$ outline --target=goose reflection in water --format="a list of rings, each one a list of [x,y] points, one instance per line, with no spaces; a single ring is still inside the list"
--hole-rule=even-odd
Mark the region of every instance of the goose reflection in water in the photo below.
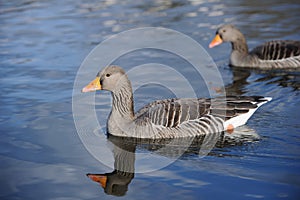
[[[120,138],[119,144],[115,142],[113,151],[114,155],[114,171],[109,173],[100,174],[96,174],[88,173],[87,176],[92,180],[99,183],[104,190],[106,194],[118,196],[124,196],[128,190],[128,186],[133,178],[134,178],[134,174],[135,154],[136,145],[132,144],[126,145],[124,142],[122,145]]]
[[[113,144],[114,170],[109,173],[88,173],[87,176],[92,180],[98,183],[103,188],[105,193],[109,195],[120,196],[124,196],[128,190],[128,187],[134,177],[135,173],[136,150],[147,151],[163,157],[184,159],[194,155],[202,157],[207,155],[212,156],[235,156],[233,155],[227,155],[222,150],[218,152],[214,150],[211,152],[213,148],[221,149],[225,147],[244,144],[248,142],[259,141],[259,137],[255,131],[244,126],[242,128],[234,130],[233,133],[226,132],[216,133],[195,137],[178,138],[170,139],[142,139],[118,137],[109,135],[108,141]]]
[[[288,87],[295,91],[300,91],[300,69],[291,70],[293,69],[287,70],[272,70],[274,71],[267,70],[253,69],[249,69],[238,67],[230,67],[232,74],[232,83],[225,86],[226,94],[233,95],[246,95],[247,91],[246,87],[251,87],[253,91],[258,90],[251,86],[251,84],[261,82],[265,85],[273,84],[277,86],[284,87]],[[247,79],[252,75],[256,75],[254,81],[248,82]]]

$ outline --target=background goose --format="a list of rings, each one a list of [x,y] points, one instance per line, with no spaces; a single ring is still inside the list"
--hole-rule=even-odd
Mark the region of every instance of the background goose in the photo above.
[[[270,41],[263,44],[255,48],[250,52],[248,52],[248,47],[244,35],[236,28],[232,25],[222,25],[216,32],[216,36],[212,41],[209,46],[211,48],[220,44],[223,42],[231,42],[232,48],[230,59],[230,65],[244,67],[256,67],[264,69],[283,68],[300,68],[300,41],[286,40]]]
[[[112,109],[107,123],[108,133],[116,136],[140,138],[170,138],[194,136],[215,132],[220,132],[226,130],[231,130],[236,127],[245,124],[258,107],[272,99],[258,96],[238,97],[221,97],[213,99],[206,99],[202,98],[196,99],[170,99],[154,101],[144,107],[136,113],[134,113],[133,96],[131,84],[123,69],[117,66],[108,66],[98,73],[96,79],[82,89],[82,92],[87,92],[99,90],[106,90],[111,91],[112,97]]]

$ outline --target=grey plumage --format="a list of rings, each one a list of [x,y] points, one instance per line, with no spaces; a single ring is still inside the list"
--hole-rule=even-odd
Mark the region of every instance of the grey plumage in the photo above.
[[[300,54],[300,41],[286,40],[281,40],[279,41],[270,41],[263,44],[253,49],[250,53],[251,54],[256,55],[259,59],[272,60],[278,60],[292,57],[299,56]]]
[[[300,68],[300,41],[288,40],[282,40],[270,41],[263,44],[254,48],[252,51],[248,52],[248,47],[244,35],[236,28],[232,25],[224,25],[219,28],[216,33],[220,37],[223,42],[231,42],[232,46],[232,50],[230,58],[230,64],[234,66],[245,67],[249,67],[267,69],[297,68]],[[213,45],[211,43],[210,48],[219,44]]]
[[[102,70],[98,75],[101,82],[102,90],[108,90],[112,92],[112,109],[108,121],[108,133],[116,136],[140,138],[175,138],[202,135],[218,132],[226,131],[226,125],[227,121],[244,115],[246,118],[241,122],[232,122],[234,127],[239,126],[244,124],[258,107],[271,99],[259,96],[237,97],[232,96],[224,97],[220,97],[212,99],[205,98],[193,99],[189,98],[183,99],[168,99],[155,101],[147,105],[134,114],[133,107],[133,95],[130,81],[124,71],[119,66],[109,66]]]

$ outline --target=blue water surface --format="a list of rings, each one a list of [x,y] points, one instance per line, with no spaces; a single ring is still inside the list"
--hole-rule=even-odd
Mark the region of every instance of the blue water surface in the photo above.
[[[298,199],[300,194],[300,120],[299,104],[300,73],[296,71],[254,71],[233,69],[228,66],[230,44],[225,44],[209,50],[208,45],[218,26],[225,23],[233,23],[245,34],[250,48],[272,39],[289,39],[300,40],[300,17],[299,13],[300,5],[297,1],[234,1],[187,1],[158,0],[152,1],[98,1],[94,0],[60,1],[13,0],[0,2],[0,84],[0,129],[1,133],[0,150],[0,199],[114,199],[116,195],[124,199]],[[202,45],[215,61],[226,85],[226,92],[233,95],[256,95],[269,96],[274,99],[260,108],[240,131],[255,133],[257,137],[239,142],[221,142],[206,157],[198,156],[199,145],[192,147],[178,159],[161,169],[146,173],[125,174],[122,180],[113,174],[110,183],[118,182],[111,191],[103,189],[99,184],[87,178],[86,173],[104,174],[114,171],[114,164],[107,166],[98,161],[88,152],[78,136],[73,119],[72,104],[73,84],[81,63],[91,50],[101,42],[113,35],[130,29],[142,27],[164,27],[184,33]],[[136,65],[147,63],[162,63],[181,70],[194,84],[200,83],[196,90],[197,96],[208,96],[207,89],[202,79],[193,76],[184,60],[175,60],[174,56],[160,51],[147,50],[127,55],[114,62],[127,70]],[[150,84],[135,90],[136,109],[154,100],[174,97],[174,93],[160,85]],[[96,105],[99,120],[104,127],[110,108],[110,97],[108,92],[101,93],[103,101]],[[148,145],[133,146],[134,151],[155,154]],[[174,151],[157,154],[159,160],[171,159]],[[125,165],[138,167],[139,163],[129,162],[132,157],[124,160]],[[157,73],[157,79],[166,79],[166,74]],[[123,144],[111,142],[112,148]]]

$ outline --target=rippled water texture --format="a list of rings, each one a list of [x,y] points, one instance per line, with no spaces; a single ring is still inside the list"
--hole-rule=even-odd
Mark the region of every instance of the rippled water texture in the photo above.
[[[300,72],[268,72],[239,70],[230,68],[228,63],[230,44],[225,44],[209,50],[208,45],[220,24],[233,23],[245,34],[250,48],[267,40],[278,39],[291,39],[300,40],[300,4],[296,1],[217,1],[170,1],[166,0],[146,1],[98,1],[94,0],[86,1],[57,0],[41,1],[12,0],[0,2],[0,84],[0,129],[1,133],[0,150],[0,199],[110,199],[116,196],[129,199],[248,199],[299,199],[300,179],[299,95],[300,79]],[[233,137],[226,140],[221,136],[215,148],[205,157],[198,156],[203,140],[198,137],[182,156],[164,168],[150,173],[133,173],[143,162],[134,163],[136,154],[124,154],[117,152],[120,147],[128,150],[128,152],[151,153],[156,156],[155,162],[171,161],[182,149],[176,142],[169,151],[156,151],[163,143],[137,145],[132,141],[124,141],[109,139],[98,141],[112,148],[111,152],[103,157],[113,160],[110,166],[103,165],[88,153],[77,134],[72,115],[72,99],[73,85],[77,71],[83,60],[94,47],[114,34],[134,28],[151,26],[173,29],[189,36],[201,44],[214,59],[226,84],[226,91],[231,94],[256,95],[270,96],[274,100],[260,108],[247,125],[240,128],[237,132],[250,133],[255,136],[237,143]],[[192,72],[186,69],[187,63],[165,52],[148,50],[125,55],[113,62],[122,65],[126,71],[134,66],[156,62],[179,69],[195,84],[200,83],[196,90],[197,96],[208,96],[207,89],[202,80],[194,77]],[[136,109],[153,100],[173,97],[173,93],[166,88],[154,84],[150,84],[135,90]],[[97,93],[96,104],[98,118],[103,129],[110,109],[110,97],[108,92]],[[90,177],[97,181],[104,174],[109,178],[105,190],[100,185],[86,177],[86,173],[99,174]],[[157,79],[166,79],[172,81],[172,77],[157,73]],[[130,171],[126,173],[115,172],[113,168]]]

